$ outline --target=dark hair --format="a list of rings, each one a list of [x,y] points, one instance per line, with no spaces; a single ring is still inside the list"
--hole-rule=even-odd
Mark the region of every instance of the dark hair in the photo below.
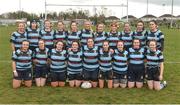
[[[104,40],[103,43],[103,45],[106,41],[109,45],[109,41],[108,40]]]
[[[64,22],[62,21],[58,21],[57,24],[60,23],[62,23],[64,26]]]
[[[78,45],[78,50],[80,50],[81,46],[79,42],[80,41],[72,41],[71,48],[73,43],[77,43]]]
[[[63,41],[57,41],[55,44],[55,48],[57,48],[57,44],[60,42],[63,44],[63,50],[65,47],[65,43]]]
[[[144,24],[145,23],[141,20],[139,20],[136,25],[137,28],[138,23],[142,23],[143,25],[143,31],[145,29]]]
[[[133,44],[135,40],[138,40],[140,44],[140,48],[141,46],[141,40],[137,38],[134,38],[133,40]]]
[[[71,26],[74,22],[77,26],[78,23],[75,21],[71,21],[70,26],[71,31],[72,30]]]
[[[99,23],[96,25],[96,31],[98,31],[98,26],[101,24],[104,26],[104,23]]]
[[[26,42],[31,43],[27,40],[23,40],[21,44],[23,44],[23,42]]]
[[[148,47],[150,44],[150,42],[155,42],[156,46],[157,45],[157,41],[154,39],[148,41]]]
[[[158,24],[156,20],[152,20],[148,23],[152,22],[156,24],[157,26]]]

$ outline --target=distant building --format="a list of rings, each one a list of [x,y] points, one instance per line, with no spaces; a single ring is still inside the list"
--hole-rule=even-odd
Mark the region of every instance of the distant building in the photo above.
[[[105,21],[106,22],[115,22],[113,21],[119,22],[121,20],[115,16],[110,16],[106,18]]]
[[[128,15],[128,21],[131,22],[137,20],[137,18],[136,17],[132,15]],[[127,20],[127,16],[125,16],[121,18],[121,21],[126,22]]]
[[[27,19],[25,18],[21,19],[0,19],[0,25],[11,25],[9,24],[13,25],[17,23],[18,22],[27,22]]]
[[[168,21],[172,19],[174,20],[178,19],[173,15],[169,14],[163,14],[165,15],[161,15],[158,19],[159,20],[167,20]]]
[[[141,21],[147,22],[153,20],[157,20],[157,17],[153,15],[149,14],[145,15],[139,19],[143,20]]]

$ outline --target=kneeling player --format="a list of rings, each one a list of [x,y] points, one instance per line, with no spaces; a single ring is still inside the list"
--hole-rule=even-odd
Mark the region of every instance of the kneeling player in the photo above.
[[[14,78],[13,79],[13,88],[17,88],[21,86],[22,81],[24,81],[25,86],[30,87],[32,86],[32,76],[31,72],[32,62],[31,64],[32,60],[32,52],[33,51],[29,50],[29,43],[26,39],[25,41],[22,41],[22,47],[19,49],[15,51],[13,51],[13,55],[12,57],[13,63],[12,61],[13,74]]]
[[[124,42],[122,41],[118,41],[117,46],[117,48],[114,53],[113,60],[113,82],[114,88],[116,88],[120,86],[121,88],[125,88],[127,85],[127,70],[128,66],[127,68],[128,53],[125,49],[124,46]]]
[[[47,67],[48,61],[47,63],[48,55],[48,50],[49,52],[48,48],[45,48],[45,44],[44,40],[39,40],[38,45],[39,47],[34,50],[33,57],[34,60],[33,60],[35,64],[35,71],[34,69],[35,74],[35,78],[36,84],[38,87],[46,85],[45,84],[48,73],[48,65]]]
[[[160,89],[162,88],[160,84],[160,80],[164,79],[163,78],[163,73],[164,67],[163,60],[164,62],[163,56],[160,50],[157,49],[157,42],[155,40],[151,40],[150,42],[149,40],[149,50],[148,48],[146,56],[147,60],[147,69],[146,74],[148,82],[147,80],[147,82],[149,89],[161,90]]]
[[[69,52],[68,50],[68,55],[67,59],[68,57],[67,66],[67,70],[68,74],[69,82],[70,87],[75,87],[73,86],[79,87],[81,83],[82,79],[82,71],[83,67],[82,62],[82,51],[78,42],[79,41],[74,41],[72,42],[72,46],[70,50]]]
[[[100,49],[99,54],[99,65],[100,63],[99,71],[100,69],[99,74],[99,87],[102,88],[104,87],[104,81],[107,80],[108,84],[108,88],[112,88],[112,62],[111,64],[112,58],[112,53],[109,47],[109,43],[108,41],[104,41],[103,44],[103,48]]]
[[[54,87],[61,86],[59,87],[65,86],[66,76],[66,57],[67,53],[66,55],[66,50],[64,50],[64,43],[61,41],[57,41],[59,42],[56,42],[55,48],[51,50],[50,55],[50,62],[51,62],[50,66],[51,82],[51,86]]]

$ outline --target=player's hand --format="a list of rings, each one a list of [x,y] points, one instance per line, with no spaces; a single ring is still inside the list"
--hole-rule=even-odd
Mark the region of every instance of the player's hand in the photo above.
[[[17,77],[18,77],[18,75],[17,71],[13,71],[14,76]]]
[[[110,51],[113,55],[114,51],[113,48],[112,50],[111,48]]]
[[[160,82],[162,79],[163,81],[163,76],[161,74],[159,77]]]

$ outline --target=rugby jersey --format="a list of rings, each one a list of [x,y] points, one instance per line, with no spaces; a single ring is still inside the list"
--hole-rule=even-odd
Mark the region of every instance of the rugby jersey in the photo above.
[[[68,64],[67,68],[68,74],[76,74],[81,73],[83,69],[82,58],[82,53],[83,55],[82,51],[79,51],[75,52],[71,50],[71,51],[68,52],[68,58],[67,56],[68,60],[67,64]]]
[[[157,42],[157,48],[162,51],[163,51],[164,47],[164,34],[159,30],[158,30],[155,32],[148,31],[147,40],[148,41],[152,40],[156,40]]]
[[[115,49],[113,57],[113,71],[120,74],[125,73],[127,73],[128,65],[127,66],[128,58],[128,52],[126,50],[120,51],[117,49]]]
[[[147,35],[147,31],[145,30],[144,30],[140,32],[134,31],[133,35],[133,39],[139,39],[141,42],[141,46],[144,47],[146,46]]]
[[[68,48],[70,48],[72,44],[73,41],[78,41],[79,43],[80,39],[80,33],[82,32],[78,31],[76,32],[69,32],[68,36],[67,37],[67,42]]]
[[[51,59],[50,70],[52,72],[65,72],[66,70],[67,65],[66,64],[66,59],[67,53],[66,55],[66,50],[60,51],[55,50],[57,49],[52,49],[49,56],[51,56],[49,58]]]
[[[103,31],[104,32],[95,32],[94,35],[94,39],[95,45],[99,47],[99,48],[103,46],[103,42],[107,39],[107,33]]]
[[[25,40],[27,40],[27,32],[22,33],[22,34],[16,31],[17,32],[13,32],[11,36],[10,42],[14,44],[16,50],[21,48],[22,42]]]
[[[132,35],[133,37],[133,32],[132,31],[129,33],[127,33],[123,31],[121,33],[120,39],[124,42],[124,46],[126,50],[127,49],[131,47],[132,45],[133,38]]]
[[[91,71],[97,70],[99,66],[98,59],[98,48],[99,47],[95,46],[92,48],[88,48],[86,44],[83,49],[83,62],[84,60],[83,65],[84,70]]]
[[[93,31],[85,29],[82,29],[81,32],[80,36],[81,40],[81,44],[82,46],[87,45],[87,39],[91,38],[95,38],[94,37]]]
[[[100,67],[99,67],[101,71],[105,72],[108,71],[112,70],[112,62],[111,64],[112,60],[112,54],[109,49],[107,52],[103,51],[103,49],[102,47],[99,51],[99,63]]]
[[[155,51],[155,52],[148,49],[146,53],[147,65],[148,66],[159,66],[161,62],[165,62],[164,61],[163,55],[160,50]]]
[[[27,70],[31,69],[32,65],[32,52],[33,51],[29,50],[26,52],[24,52],[19,49],[15,51],[13,51],[12,60],[16,62],[16,70],[21,71]]]
[[[32,29],[29,27],[26,29],[27,33],[27,38],[30,43],[30,46],[37,47],[38,47],[38,42],[41,37],[40,38],[39,31],[41,30],[37,29]]]
[[[54,38],[54,30],[49,31],[51,32],[44,31],[46,30],[42,30],[40,31],[41,39],[43,39],[45,42],[45,44],[48,49],[49,46],[53,46],[54,42],[53,44]]]
[[[48,54],[49,50],[50,49],[46,48],[43,50],[42,50],[38,48],[36,48],[33,53],[33,59],[36,59],[37,61],[38,62],[34,65],[38,66],[42,66],[47,65]]]
[[[146,49],[142,48],[139,49],[129,48],[129,63],[132,64],[144,64],[145,54],[145,50]]]
[[[109,42],[109,44],[110,48],[114,48],[112,49],[116,48],[117,43],[120,39],[119,35],[120,37],[120,32],[113,33],[109,32],[108,31],[108,35],[107,39]]]
[[[68,33],[67,31],[60,31],[56,30],[54,35],[54,39],[57,43],[57,41],[61,41],[65,43],[66,43],[66,40]]]

